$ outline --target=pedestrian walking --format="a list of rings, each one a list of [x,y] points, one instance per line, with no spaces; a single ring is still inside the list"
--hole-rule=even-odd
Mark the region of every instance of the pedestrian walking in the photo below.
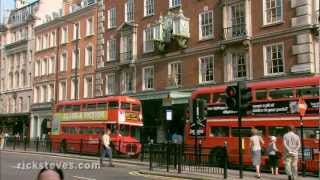
[[[298,152],[300,148],[301,145],[300,138],[295,132],[295,127],[293,126],[289,126],[289,131],[285,134],[283,138],[283,142],[285,150],[285,169],[289,180],[293,180],[297,178],[298,174]]]
[[[279,151],[276,145],[276,137],[274,136],[270,136],[270,143],[268,144],[267,151],[269,159],[268,160],[269,166],[271,169],[272,174],[274,175],[278,175],[278,169]]]
[[[101,138],[102,144],[100,160],[100,164],[103,168],[105,166],[103,162],[105,156],[108,155],[109,159],[109,165],[110,167],[114,167],[114,165],[112,163],[112,150],[110,146],[110,142],[111,140],[110,136],[111,132],[110,129],[104,129],[104,133]]]
[[[264,143],[263,139],[258,134],[258,132],[256,128],[253,128],[252,131],[252,136],[250,138],[250,146],[252,162],[253,166],[255,166],[256,172],[256,177],[259,178],[261,177],[260,169],[261,159],[261,148]]]
[[[5,141],[5,135],[2,129],[0,132],[0,150],[3,150]]]

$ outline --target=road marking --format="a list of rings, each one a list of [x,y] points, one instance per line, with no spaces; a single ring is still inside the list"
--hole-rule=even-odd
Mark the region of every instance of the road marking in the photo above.
[[[129,172],[129,175],[136,176],[138,176],[152,179],[163,180],[189,180],[187,179],[181,178],[177,178],[162,176],[158,175],[144,174],[137,171],[133,171]]]
[[[6,151],[7,153],[18,154],[23,155],[21,154],[26,154],[36,156],[48,157],[64,159],[73,160],[82,161],[91,162],[95,162],[99,161],[99,159],[95,160],[84,159],[73,157],[75,158],[71,157],[67,157],[54,155],[40,154],[36,154],[25,152],[18,152]],[[129,164],[126,162],[114,162],[113,164],[121,166],[133,167],[137,167],[140,165]]]
[[[77,176],[71,176],[78,179],[91,180],[95,180],[97,179],[91,178],[89,178]]]

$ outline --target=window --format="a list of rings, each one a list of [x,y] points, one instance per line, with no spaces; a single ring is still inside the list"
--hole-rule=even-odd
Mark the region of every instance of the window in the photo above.
[[[49,65],[49,74],[51,74],[55,73],[55,57],[54,56],[50,58]]]
[[[204,39],[208,39],[213,38],[213,11],[204,11],[206,12],[202,12],[199,16],[200,34],[200,40]]]
[[[154,31],[153,27],[148,27],[150,28],[146,28],[144,31],[144,35],[143,37],[144,41],[143,46],[145,54],[146,53],[154,51],[154,33],[153,29]]]
[[[107,103],[98,103],[97,106],[97,110],[107,110]]]
[[[116,60],[116,39],[109,39],[111,40],[107,40],[107,61],[112,61]]]
[[[143,90],[149,90],[154,88],[154,67],[152,66],[148,67],[143,68]]]
[[[71,99],[78,99],[79,97],[79,86],[80,82],[79,84],[79,79],[73,78],[71,81]],[[77,92],[75,92],[75,88],[77,88]]]
[[[140,112],[141,110],[141,106],[138,104],[132,104],[132,111]]]
[[[214,57],[215,56],[212,55],[208,56],[200,57],[199,62],[199,71],[200,78],[199,76],[200,83],[204,83],[213,82],[214,80]]]
[[[23,112],[23,97],[19,97],[19,106],[18,110],[19,112]]]
[[[182,76],[181,63],[179,62],[173,62],[175,63],[170,63],[168,67],[168,70],[169,74],[168,72],[169,82],[169,86],[173,86],[178,87],[176,86],[181,86]]]
[[[119,103],[116,101],[111,101],[110,103],[109,101],[108,108],[111,109],[115,109],[119,108]]]
[[[89,98],[93,97],[93,81],[91,75],[90,77],[86,77],[85,80],[85,85],[84,83],[85,88],[84,90],[85,98]]]
[[[47,75],[48,73],[48,59],[44,59],[42,62],[42,71],[41,75]]]
[[[87,19],[86,30],[86,35],[89,36],[87,35],[92,35],[93,33],[93,18],[91,17]]]
[[[280,137],[282,138],[284,134],[286,134],[288,131],[288,127],[285,127],[277,126],[275,127],[269,127],[269,135],[272,136]]]
[[[122,82],[122,93],[129,93],[133,91],[134,91],[134,75],[133,71],[125,71],[124,73],[123,71],[122,77],[123,75]]]
[[[263,0],[263,17],[264,25],[266,25],[281,22],[283,19],[283,4],[282,0]]]
[[[42,98],[41,102],[47,102],[48,98],[47,87],[45,84],[43,87],[42,85],[42,93],[41,94]]]
[[[41,96],[40,87],[36,87],[36,92],[35,90],[36,95],[35,93],[36,97],[35,95],[35,101],[36,103],[40,103],[41,101]]]
[[[264,72],[265,70],[265,75],[275,75],[284,73],[284,64],[283,49],[283,45],[281,42],[280,44],[276,44],[270,45],[264,47],[264,60],[265,65]]]
[[[231,11],[232,33],[232,37],[237,37],[242,36],[246,34],[245,17],[245,8],[244,3],[237,3],[231,7]]]
[[[91,66],[93,63],[93,53],[92,46],[90,46],[86,48],[85,55],[86,53],[85,59],[86,57],[85,61],[85,65],[87,66]]]
[[[67,89],[66,82],[67,81],[63,81],[59,83],[59,100],[66,100]]]
[[[272,89],[274,90],[270,90],[269,93],[269,97],[273,99],[289,98],[292,98],[293,96],[293,89]]]
[[[215,127],[211,127],[211,129],[210,136],[213,137],[228,137],[229,135],[229,127],[225,126],[217,126]]]
[[[55,47],[56,45],[56,32],[51,32],[51,36],[50,47]]]
[[[319,96],[319,87],[313,86],[306,86],[304,87],[298,87],[296,91],[297,96],[300,97],[300,96],[305,97],[315,97]]]
[[[50,84],[49,86],[48,84],[48,100],[51,101],[54,99],[54,84]]]
[[[75,50],[73,50],[72,63],[72,69],[75,69],[76,65],[78,70],[80,66],[79,59],[79,49]]]
[[[169,0],[169,7],[172,8],[178,7],[181,6],[181,0]]]
[[[115,93],[115,73],[109,73],[111,74],[107,74],[106,77],[106,95],[110,95]]]
[[[95,111],[96,109],[96,104],[87,104],[86,106],[86,110],[89,111]]]
[[[239,79],[246,78],[247,75],[246,70],[246,61],[245,54],[243,53],[233,53],[232,56],[233,73],[233,79]]]
[[[67,57],[66,53],[64,53],[61,55],[60,62],[60,72],[62,72],[66,71],[67,67]]]
[[[252,128],[246,127],[242,127],[240,130],[241,136],[244,137],[250,137],[252,134]],[[232,127],[231,132],[232,136],[234,137],[238,137],[239,135],[239,128],[237,127]]]
[[[127,2],[125,4],[125,22],[130,22],[134,20],[134,0],[127,0]]]
[[[154,0],[144,0],[144,16],[149,16],[154,14]]]
[[[60,34],[62,34],[61,39],[61,44],[67,43],[68,39],[68,32],[67,27],[63,27],[62,29],[62,33]]]
[[[108,28],[112,28],[116,27],[116,8],[112,8],[108,10]]]
[[[80,23],[75,23],[73,29],[73,40],[80,39]]]
[[[121,102],[121,107],[120,108],[124,110],[130,110],[130,103],[127,103]]]
[[[128,33],[121,37],[120,58],[120,61],[125,62],[132,61],[133,59],[133,35],[130,33]]]
[[[267,98],[267,92],[268,94],[267,90],[257,90],[256,93],[256,100],[266,100]]]

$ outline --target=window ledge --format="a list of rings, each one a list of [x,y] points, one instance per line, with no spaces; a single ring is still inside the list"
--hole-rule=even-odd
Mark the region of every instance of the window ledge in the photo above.
[[[282,76],[286,75],[284,72],[282,73],[278,73],[268,74],[264,74],[265,77],[275,77]]]
[[[113,27],[109,27],[106,29],[111,30],[116,29],[118,27],[116,26],[111,26]]]
[[[201,86],[212,85],[217,83],[214,81],[208,81],[204,82],[200,82],[199,85]]]
[[[214,40],[214,36],[210,37],[201,38],[197,41],[202,42],[213,40]]]
[[[169,5],[169,10],[172,10],[180,8],[182,5],[180,4],[181,5],[172,6],[170,7]]]
[[[156,90],[153,88],[149,89],[142,89],[143,92],[151,92]]]
[[[92,34],[88,34],[83,38],[89,38],[95,35],[93,34],[95,33],[90,33]]]
[[[145,19],[151,17],[155,15],[153,12],[152,14],[144,15],[143,19]]]
[[[262,28],[268,28],[269,27],[281,25],[285,23],[285,21],[278,21],[280,22],[276,22],[267,24],[264,24],[263,23]]]

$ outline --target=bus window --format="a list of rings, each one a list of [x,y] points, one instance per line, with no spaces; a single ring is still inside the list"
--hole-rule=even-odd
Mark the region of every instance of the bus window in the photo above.
[[[296,93],[298,97],[302,97],[300,96],[307,97],[315,97],[319,96],[319,87],[313,86],[308,86],[304,87],[299,87],[296,89]]]
[[[267,91],[265,90],[257,90],[256,93],[256,100],[266,100],[267,98]]]
[[[94,134],[94,129],[92,128],[88,128],[87,130],[87,134]]]
[[[64,134],[68,134],[68,129],[69,128],[65,127],[63,129],[62,127],[62,131]]]
[[[121,105],[120,109],[126,110],[130,110],[130,103],[126,103],[122,102]]]
[[[73,108],[74,107],[70,105],[67,105],[66,107],[65,105],[64,112],[72,112]]]
[[[116,125],[114,124],[107,124],[107,128],[111,131],[111,134],[115,134],[116,130]]]
[[[225,94],[223,93],[217,93],[213,94],[212,104],[213,103],[223,103],[223,102],[225,98]]]
[[[96,104],[87,104],[86,106],[86,110],[89,111],[95,111],[96,109]]]
[[[102,134],[103,133],[103,129],[101,128],[95,128],[95,134]]]
[[[262,126],[257,126],[259,127],[255,127],[258,131],[258,135],[263,136],[267,135],[266,134],[266,127]]]
[[[210,94],[201,94],[196,97],[200,99],[205,99],[209,104],[210,100]]]
[[[88,134],[88,128],[84,127],[81,127],[79,131],[80,134]]]
[[[69,127],[70,134],[77,134],[77,132],[76,128],[71,127],[70,129]]]
[[[73,111],[80,111],[80,105],[73,105]]]
[[[116,101],[111,101],[113,102],[109,102],[108,108],[111,109],[115,109],[119,108],[119,103]]]
[[[304,127],[303,129],[304,133],[303,131],[304,138],[310,138],[315,139],[317,134],[317,131],[320,129],[316,128],[308,128]],[[297,127],[297,132],[300,137],[301,135],[301,133],[300,128]]]
[[[132,104],[132,111],[135,111],[140,112],[141,108],[142,107],[138,104]]]
[[[244,137],[250,137],[252,135],[251,130],[252,132],[252,128],[246,127],[242,127],[240,131],[241,132],[241,136]],[[234,137],[239,137],[238,127],[232,127],[231,131],[231,135]]]
[[[274,99],[289,98],[293,97],[293,89],[289,88],[290,89],[276,89],[270,90],[269,94],[270,98]]]
[[[288,132],[288,127],[284,127],[278,126],[276,127],[269,127],[269,135],[272,136],[281,137],[286,133]]]
[[[98,103],[97,106],[97,110],[107,110],[107,103]]]
[[[213,126],[215,127],[211,127],[210,136],[213,137],[228,137],[229,135],[229,127],[225,126]]]
[[[129,126],[127,125],[120,125],[120,134],[123,136],[129,136]]]
[[[139,139],[140,139],[140,127],[131,126],[131,136],[136,138]]]

